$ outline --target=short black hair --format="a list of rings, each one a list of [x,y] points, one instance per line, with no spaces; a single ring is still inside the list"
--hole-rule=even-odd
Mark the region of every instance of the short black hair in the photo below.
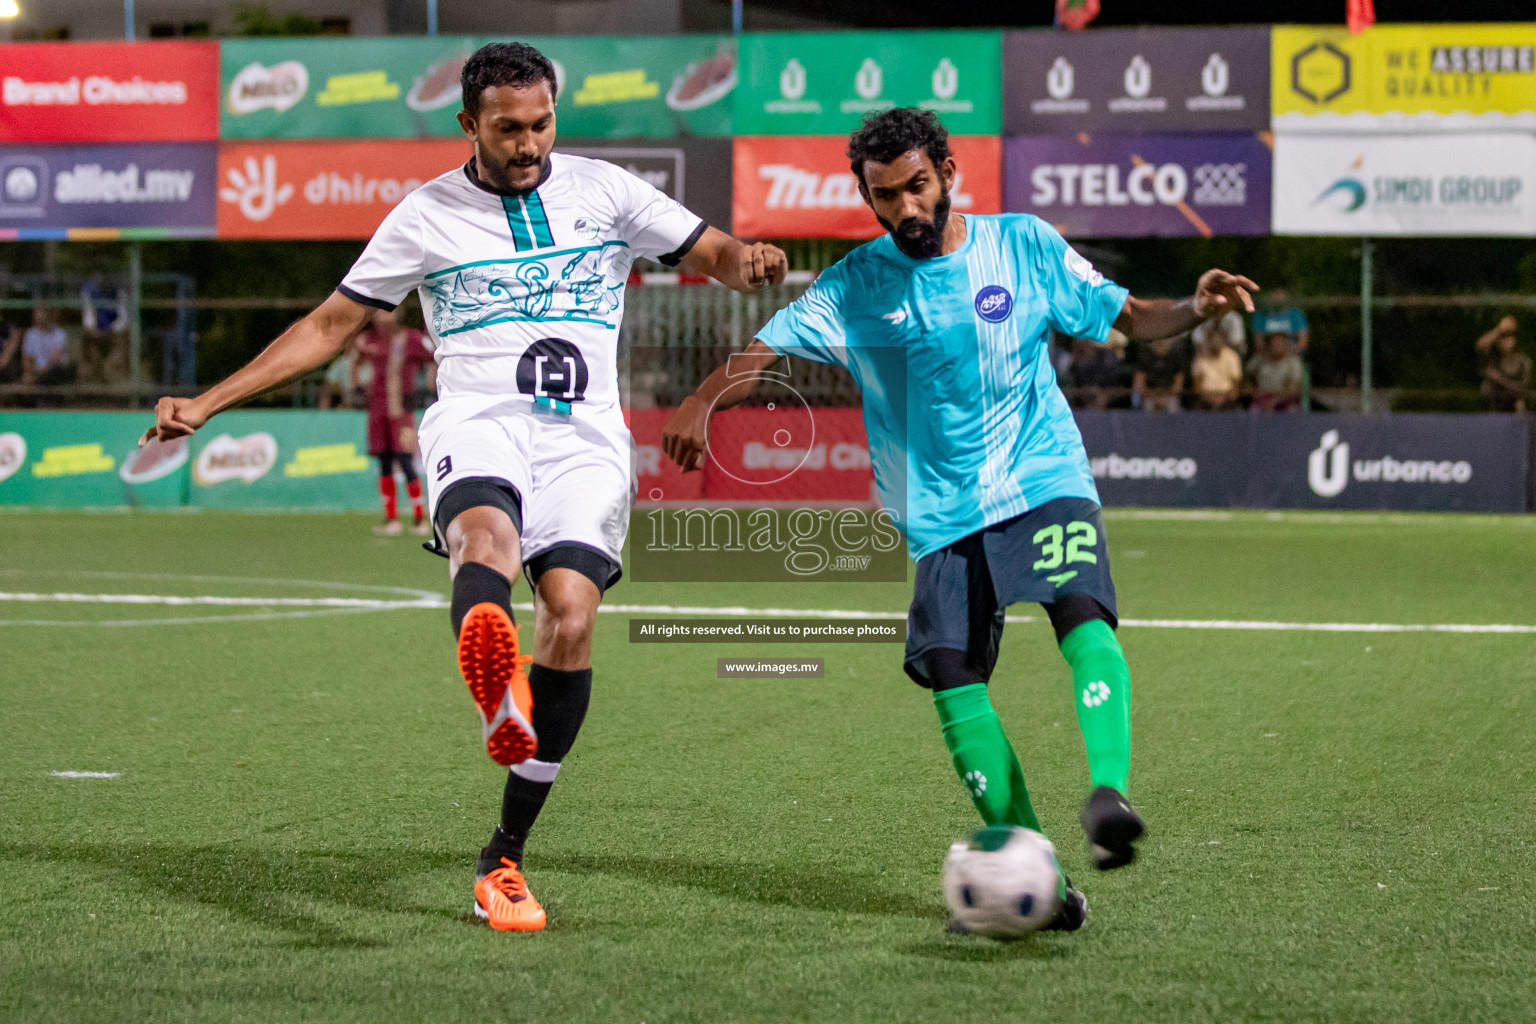
[[[477,113],[483,91],[488,88],[503,86],[522,88],[530,87],[543,80],[548,82],[552,98],[557,94],[558,85],[554,66],[540,51],[529,45],[517,42],[498,42],[485,45],[471,55],[462,67],[461,78],[463,109],[472,114]]]
[[[948,132],[935,112],[912,107],[897,107],[865,115],[861,125],[850,137],[847,152],[853,173],[862,186],[864,162],[889,163],[907,152],[919,149],[925,151],[936,168],[951,155]]]

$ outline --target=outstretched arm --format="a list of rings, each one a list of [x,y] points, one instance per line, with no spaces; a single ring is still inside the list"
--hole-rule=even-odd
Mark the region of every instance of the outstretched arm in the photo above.
[[[1476,348],[1479,352],[1488,350],[1502,334],[1512,332],[1517,329],[1517,322],[1513,316],[1504,316],[1495,326],[1479,337],[1476,343]]]
[[[344,346],[366,326],[374,310],[336,292],[312,312],[291,326],[250,363],[195,399],[164,397],[155,405],[156,421],[144,434],[141,445],[152,439],[166,440],[189,435],[220,411],[326,364],[340,353]]]
[[[737,291],[747,293],[755,292],[765,285],[782,283],[787,270],[787,258],[783,251],[769,243],[745,243],[710,226],[681,260],[681,266],[698,273],[706,274]]]
[[[1259,289],[1250,279],[1212,268],[1203,274],[1192,297],[1178,300],[1128,298],[1113,326],[1133,340],[1154,340],[1173,336],[1192,329],[1202,321],[1235,310],[1251,313],[1254,309],[1251,293]]]
[[[707,446],[708,418],[712,411],[732,407],[745,400],[755,387],[763,372],[781,357],[761,341],[755,339],[743,352],[730,356],[725,364],[715,369],[693,394],[684,399],[662,431],[663,452],[686,472],[702,467]]]

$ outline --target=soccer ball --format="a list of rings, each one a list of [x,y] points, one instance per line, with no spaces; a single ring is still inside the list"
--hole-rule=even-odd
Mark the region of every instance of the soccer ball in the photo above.
[[[968,932],[1001,939],[1018,938],[1040,929],[1051,920],[1059,908],[1062,878],[1053,844],[1037,831],[1009,825],[993,825],[976,832],[968,842],[953,843],[944,864],[944,892],[955,922]]]

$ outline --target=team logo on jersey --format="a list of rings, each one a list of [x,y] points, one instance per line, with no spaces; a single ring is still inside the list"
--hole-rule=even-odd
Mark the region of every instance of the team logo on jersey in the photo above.
[[[1005,288],[997,285],[989,285],[980,290],[975,297],[975,310],[982,319],[992,323],[999,323],[1007,319],[1011,313],[1013,305],[1013,298]]]
[[[577,346],[566,340],[558,338],[543,338],[530,345],[519,361],[516,373],[517,386],[520,393],[567,402],[579,401],[584,398],[589,376],[587,366]]]
[[[573,230],[579,237],[589,240],[595,240],[602,231],[602,225],[593,219],[584,217],[576,220],[573,225]]]

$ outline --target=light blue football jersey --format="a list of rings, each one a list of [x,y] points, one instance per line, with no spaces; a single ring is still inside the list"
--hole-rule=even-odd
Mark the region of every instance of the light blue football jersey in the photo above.
[[[1050,362],[1049,330],[1102,343],[1130,293],[1105,279],[1048,224],[1033,215],[965,216],[966,240],[956,252],[933,259],[916,260],[901,253],[888,234],[862,246],[825,271],[802,297],[776,315],[756,336],[776,352],[844,366],[859,384],[877,487],[884,505],[898,513],[914,560],[973,533],[1063,496],[1099,500],[1083,444]]]

